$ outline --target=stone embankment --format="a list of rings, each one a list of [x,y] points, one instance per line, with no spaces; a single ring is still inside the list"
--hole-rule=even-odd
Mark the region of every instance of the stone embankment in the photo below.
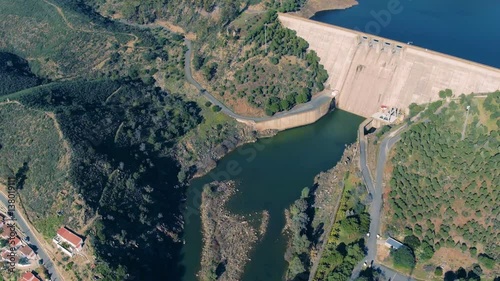
[[[205,281],[213,280],[228,281],[232,281],[241,280],[245,265],[249,260],[249,254],[252,248],[258,239],[259,230],[252,226],[250,222],[243,216],[232,214],[226,210],[225,205],[229,199],[236,191],[234,182],[230,181],[228,182],[214,182],[205,186],[202,195],[201,216],[203,231],[203,247],[201,263],[201,269],[199,273],[200,280]],[[260,231],[265,233],[266,223],[266,216],[264,213]]]
[[[315,122],[328,113],[333,106],[332,103],[333,102],[331,97],[326,96],[324,97],[318,97],[318,99],[324,99],[321,101],[311,101],[308,108],[289,114],[281,116],[268,120],[257,122],[253,125],[255,129],[259,131],[274,130],[279,130],[279,131],[311,124]]]

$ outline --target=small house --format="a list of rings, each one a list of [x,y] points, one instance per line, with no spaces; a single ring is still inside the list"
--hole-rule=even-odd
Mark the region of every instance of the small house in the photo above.
[[[82,250],[83,244],[83,239],[67,228],[62,226],[57,232],[56,236],[53,238],[53,242],[57,245],[57,248],[61,249],[65,253],[70,256],[72,256],[76,253]]]
[[[400,242],[391,237],[390,237],[386,240],[385,245],[387,247],[393,249],[399,249],[399,248],[404,245]]]
[[[33,250],[32,248],[27,245],[23,245],[19,250],[19,251],[21,254],[23,256],[31,260],[36,258],[36,254]]]

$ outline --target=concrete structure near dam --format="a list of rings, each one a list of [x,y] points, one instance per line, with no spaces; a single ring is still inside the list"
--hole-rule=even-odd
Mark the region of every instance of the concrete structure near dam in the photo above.
[[[316,51],[329,75],[327,83],[331,89],[340,91],[337,100],[337,106],[342,109],[368,118],[380,110],[381,106],[400,108],[406,108],[412,103],[425,103],[439,99],[438,94],[440,90],[451,89],[455,95],[486,92],[492,92],[500,89],[500,69],[483,65],[403,43],[339,27],[318,22],[288,14],[280,14],[279,19],[284,26],[296,31],[297,35],[305,39],[309,44],[310,49]]]

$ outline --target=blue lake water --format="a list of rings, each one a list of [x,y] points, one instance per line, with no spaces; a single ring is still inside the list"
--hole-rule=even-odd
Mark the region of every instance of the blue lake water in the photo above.
[[[494,67],[500,68],[500,0],[478,0],[474,1],[466,0],[358,0],[360,5],[344,10],[338,10],[318,12],[312,19],[376,35],[403,42],[411,42],[415,45]]]

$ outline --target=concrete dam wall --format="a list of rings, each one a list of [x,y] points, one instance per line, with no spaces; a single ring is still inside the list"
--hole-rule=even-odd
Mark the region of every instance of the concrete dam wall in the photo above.
[[[272,130],[278,130],[280,131],[288,129],[306,125],[314,123],[330,111],[331,105],[331,98],[328,102],[324,102],[320,105],[318,107],[303,111],[298,113],[287,115],[280,117],[258,122],[252,124],[255,129],[259,131]]]
[[[438,92],[447,88],[452,89],[455,95],[486,92],[492,92],[500,89],[500,70],[494,68],[392,40],[310,20],[287,14],[280,14],[279,19],[284,26],[296,31],[298,36],[304,38],[318,55],[329,74],[327,84],[331,89],[340,91],[337,99],[339,108],[365,117],[370,116],[380,110],[381,104],[389,107],[406,108],[412,103],[424,103],[439,99]]]

